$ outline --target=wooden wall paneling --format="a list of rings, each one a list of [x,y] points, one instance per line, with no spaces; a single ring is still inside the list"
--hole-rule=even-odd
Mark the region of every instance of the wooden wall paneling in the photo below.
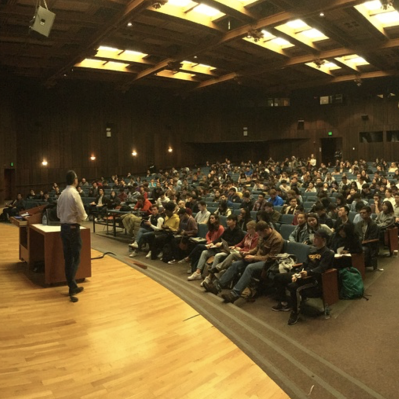
[[[98,87],[62,88],[18,91],[11,101],[7,100],[10,114],[18,114],[15,125],[16,136],[17,182],[24,189],[37,184],[46,186],[55,180],[59,183],[65,180],[65,171],[72,167],[81,175],[89,179],[113,174],[144,173],[151,162],[159,168],[204,163],[206,159],[213,161],[229,158],[252,160],[272,158],[280,159],[293,155],[307,157],[312,153],[319,155],[320,139],[327,136],[328,131],[333,131],[333,137],[342,137],[344,157],[350,159],[376,157],[393,158],[395,154],[393,143],[386,142],[361,145],[358,135],[360,131],[377,130],[399,130],[399,115],[396,102],[382,101],[373,97],[357,98],[341,105],[320,106],[313,97],[302,97],[292,102],[292,106],[271,108],[257,106],[243,107],[240,99],[231,98],[225,101],[218,97],[211,97],[210,93],[184,98],[167,95],[152,96],[139,87],[125,94]],[[40,165],[44,151],[49,153],[49,165],[46,170]],[[105,133],[106,123],[112,123],[112,137],[107,139]],[[297,130],[298,119],[305,119],[305,130]],[[258,144],[263,140],[271,140],[277,138],[288,140],[284,142],[269,141],[265,144]],[[369,121],[365,122],[361,120],[361,114],[369,114]],[[198,146],[189,142],[215,144],[210,146]],[[139,157],[133,158],[131,154],[134,145]],[[243,136],[243,126],[248,127],[248,137]],[[92,151],[97,158],[94,163],[89,160]],[[170,155],[166,149],[171,144],[174,152]]]
[[[12,98],[12,92],[5,85],[1,85],[0,108],[0,143],[1,141],[0,150],[0,205],[4,203],[5,196],[4,187],[5,189],[4,174],[4,169],[12,168],[9,163],[14,162],[14,168],[16,167],[17,157],[17,144],[16,137],[17,135],[15,121],[16,121],[15,112],[15,108],[9,99]]]

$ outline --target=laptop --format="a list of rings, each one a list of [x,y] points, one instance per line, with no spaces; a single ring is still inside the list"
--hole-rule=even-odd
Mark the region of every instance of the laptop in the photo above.
[[[231,249],[229,245],[226,240],[222,239],[221,238],[222,246],[221,250],[227,253],[227,254],[234,253],[238,253],[240,252],[236,249]]]

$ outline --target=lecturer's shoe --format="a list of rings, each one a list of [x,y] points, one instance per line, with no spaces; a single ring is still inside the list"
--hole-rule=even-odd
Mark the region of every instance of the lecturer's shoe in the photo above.
[[[69,296],[73,296],[78,294],[84,290],[84,287],[78,287],[74,289],[70,289],[69,292]]]

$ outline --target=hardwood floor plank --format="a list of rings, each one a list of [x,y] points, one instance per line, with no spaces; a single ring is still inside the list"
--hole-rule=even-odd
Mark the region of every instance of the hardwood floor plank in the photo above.
[[[0,268],[1,315],[0,336],[0,387],[1,397],[34,399],[61,398],[65,399],[120,398],[172,399],[181,398],[265,398],[284,399],[288,397],[268,376],[228,339],[192,308],[162,286],[141,273],[110,257],[92,261],[92,277],[82,284],[85,289],[79,296],[79,303],[70,303],[65,286],[41,288],[29,281],[23,272],[24,265],[18,261],[17,227],[0,224],[0,234],[4,239],[0,246],[1,255]],[[92,250],[92,257],[99,253]]]

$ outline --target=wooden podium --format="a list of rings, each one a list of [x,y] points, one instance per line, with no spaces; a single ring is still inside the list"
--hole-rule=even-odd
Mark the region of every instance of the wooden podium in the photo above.
[[[27,221],[16,219],[14,218],[11,222],[19,227],[20,247],[20,260],[25,261],[27,265],[25,272],[32,281],[43,286],[48,286],[57,284],[66,283],[64,265],[63,247],[60,234],[61,226],[50,226],[38,224],[31,224]],[[91,277],[91,242],[90,229],[81,227],[82,246],[80,264],[76,277],[76,279],[82,281],[87,277]]]

